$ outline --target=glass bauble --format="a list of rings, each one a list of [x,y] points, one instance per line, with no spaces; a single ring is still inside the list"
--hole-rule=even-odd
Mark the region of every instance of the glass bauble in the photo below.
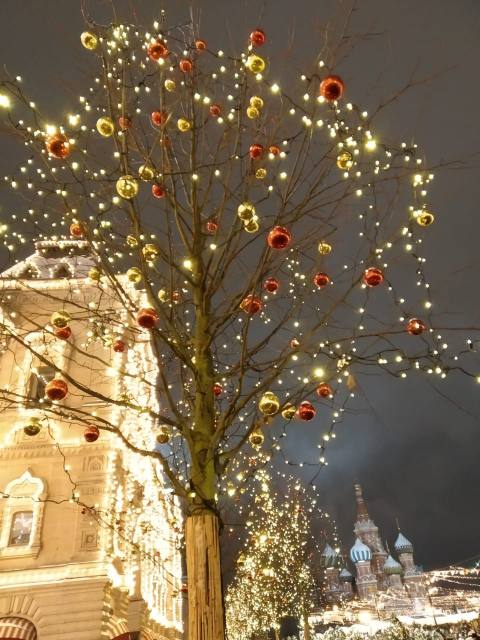
[[[135,197],[138,193],[139,188],[138,181],[131,175],[124,175],[117,180],[116,184],[116,188],[118,195],[125,199],[131,199]]]

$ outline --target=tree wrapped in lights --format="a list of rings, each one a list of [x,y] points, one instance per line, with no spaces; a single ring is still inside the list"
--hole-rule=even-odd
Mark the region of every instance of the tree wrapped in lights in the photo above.
[[[445,375],[456,366],[468,370],[446,347],[435,326],[421,245],[426,228],[434,221],[426,197],[432,174],[425,168],[416,146],[376,140],[372,117],[356,105],[332,64],[340,50],[329,51],[329,68],[319,55],[301,76],[286,73],[282,84],[274,80],[281,71],[268,63],[268,36],[260,29],[252,30],[240,55],[227,55],[199,37],[195,26],[169,27],[163,20],[148,31],[129,24],[89,25],[80,40],[98,70],[93,83],[80,92],[79,111],[53,126],[26,94],[20,79],[3,79],[1,105],[7,108],[6,123],[25,141],[27,159],[9,172],[5,182],[11,186],[10,219],[1,221],[5,247],[16,258],[31,238],[70,235],[96,262],[87,275],[99,292],[94,300],[81,299],[73,282],[70,292],[57,301],[60,316],[46,321],[36,309],[19,315],[14,296],[2,295],[2,332],[7,350],[21,344],[55,372],[55,380],[45,381],[48,405],[24,390],[2,389],[2,401],[10,406],[28,406],[53,419],[66,415],[87,428],[92,440],[103,432],[113,433],[138,460],[154,459],[185,506],[190,638],[223,638],[223,612],[220,577],[218,483],[245,445],[261,443],[272,422],[280,422],[294,432],[299,421],[315,425],[315,414],[336,416],[353,394],[356,378],[374,367],[402,379],[413,369]],[[72,340],[68,359],[57,360],[54,350],[40,353],[27,340],[23,327],[27,319],[50,339],[69,340],[68,326],[83,322],[89,337],[79,345]],[[119,383],[118,395],[105,395],[96,383],[81,378],[81,369],[103,371],[106,363]],[[113,410],[108,415],[74,410],[68,405],[68,394],[78,392]],[[19,287],[31,288],[34,271],[14,275]],[[409,278],[419,285],[406,301],[399,292]],[[322,432],[320,465],[332,429]],[[93,352],[93,345],[103,348],[101,362]]]

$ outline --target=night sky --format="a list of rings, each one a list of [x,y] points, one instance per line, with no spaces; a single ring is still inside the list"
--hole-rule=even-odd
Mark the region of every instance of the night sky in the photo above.
[[[353,18],[352,31],[365,35],[355,53],[339,63],[337,70],[347,83],[349,99],[370,109],[402,87],[414,70],[421,82],[385,112],[375,127],[380,137],[417,142],[427,155],[428,162],[461,161],[455,170],[438,171],[431,192],[431,205],[438,218],[425,239],[424,251],[437,310],[449,309],[443,320],[451,326],[480,327],[479,278],[480,199],[479,156],[474,155],[480,150],[478,62],[480,58],[480,0],[361,0]],[[415,545],[417,562],[428,568],[458,562],[480,554],[480,467],[479,461],[480,385],[459,374],[436,386],[424,376],[410,377],[406,383],[374,374],[361,381],[358,403],[339,428],[336,440],[328,450],[329,465],[316,479],[325,503],[337,519],[345,545],[351,545],[354,514],[353,481],[361,482],[371,514],[392,547],[398,517],[403,532]],[[92,74],[92,61],[78,42],[83,26],[80,0],[0,0],[1,63],[10,73],[22,75],[30,94],[52,121],[77,108],[78,98]],[[319,33],[336,13],[342,15],[351,2],[284,0],[257,1],[203,0],[193,4],[201,19],[200,34],[217,48],[238,50],[252,27],[261,26],[269,36],[268,55],[291,56],[295,66],[317,54],[320,38]],[[182,1],[128,0],[115,3],[119,18],[150,25],[163,6],[169,11],[169,22],[180,22],[188,17],[190,4]],[[110,20],[112,2],[93,0],[85,2],[92,17],[99,22]],[[311,442],[305,429],[287,453],[298,460],[310,458]],[[2,138],[0,172],[8,173],[14,141]],[[302,470],[308,480],[315,470]],[[293,51],[286,53],[292,37]]]

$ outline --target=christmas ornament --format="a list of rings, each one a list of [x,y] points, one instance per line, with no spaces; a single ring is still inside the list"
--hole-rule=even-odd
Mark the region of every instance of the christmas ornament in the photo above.
[[[136,267],[132,267],[127,270],[127,277],[130,282],[137,283],[141,282],[142,278],[142,273],[140,269]]]
[[[152,180],[155,176],[155,170],[149,165],[141,165],[139,169],[139,176],[142,181],[148,181]]]
[[[299,406],[297,412],[299,419],[306,421],[310,421],[315,417],[316,413],[315,409],[311,403],[307,401],[302,401]]]
[[[255,216],[250,220],[244,222],[244,229],[249,233],[254,233],[258,231],[259,229],[259,225],[258,220],[256,216]]]
[[[53,326],[57,328],[63,328],[67,326],[71,319],[70,315],[65,311],[58,311],[51,314],[50,321]]]
[[[331,387],[328,383],[324,382],[320,383],[316,390],[316,392],[319,397],[326,398],[332,395],[333,395],[333,391]]]
[[[162,110],[156,110],[152,112],[150,117],[151,121],[154,126],[162,126],[167,123],[168,118],[168,114],[166,111]]]
[[[154,197],[159,199],[165,197],[166,193],[166,191],[163,185],[158,184],[154,184],[153,186],[152,184],[152,193]]]
[[[264,168],[258,168],[255,172],[255,176],[257,179],[264,180],[267,175],[267,170]]]
[[[259,312],[263,308],[263,304],[260,298],[252,294],[250,294],[244,298],[240,304],[240,308],[246,313],[250,315],[253,315]]]
[[[114,341],[113,346],[113,351],[117,353],[121,353],[125,351],[126,346],[124,341],[119,339],[118,339]]]
[[[179,118],[177,121],[177,128],[182,132],[186,132],[191,128],[191,124],[187,119],[183,118]]]
[[[250,433],[249,437],[249,441],[251,445],[255,448],[261,447],[264,441],[264,436],[261,430],[259,429],[255,429]]]
[[[268,244],[271,248],[279,250],[284,249],[290,244],[292,238],[290,232],[284,227],[280,226],[276,226],[268,233],[267,240]]]
[[[72,223],[70,226],[69,231],[72,236],[79,238],[79,237],[83,237],[84,233],[84,228],[82,224],[80,223]]]
[[[129,175],[124,175],[117,180],[116,184],[116,188],[118,195],[125,199],[131,199],[135,197],[138,193],[139,187],[138,182],[133,176]]]
[[[260,412],[264,415],[268,416],[272,416],[276,414],[279,410],[280,406],[280,402],[278,397],[271,391],[266,391],[262,396],[259,401],[258,405]]]
[[[170,54],[167,48],[160,40],[156,40],[156,41],[152,43],[148,46],[147,51],[149,58],[153,61],[157,61],[160,59],[164,59]]]
[[[209,106],[209,112],[212,117],[218,118],[221,114],[221,106],[215,103]]]
[[[374,287],[379,285],[383,283],[384,279],[383,272],[379,269],[375,267],[370,267],[365,270],[363,278],[363,282],[370,287]]]
[[[126,238],[126,242],[128,246],[134,248],[138,246],[138,241],[136,237],[132,235],[128,235]]]
[[[187,59],[184,59],[180,60],[179,65],[180,70],[184,73],[191,73],[193,66],[191,60]]]
[[[159,427],[159,431],[156,437],[157,443],[160,444],[167,444],[170,440],[171,436],[171,432],[168,426],[166,425],[162,425]]]
[[[52,156],[59,159],[64,159],[69,156],[71,149],[70,144],[67,138],[64,134],[59,133],[48,137],[46,141],[46,148],[48,153]]]
[[[217,382],[216,382],[213,387],[213,392],[216,397],[220,396],[223,390],[223,388],[221,384]]]
[[[88,272],[88,276],[91,280],[99,282],[101,278],[101,270],[96,267],[92,267]]]
[[[207,43],[205,40],[201,39],[197,39],[195,42],[195,47],[198,51],[202,52],[206,50],[207,48]]]
[[[251,159],[257,159],[261,157],[264,151],[263,146],[257,143],[255,143],[249,146],[249,155]]]
[[[60,379],[52,379],[45,387],[45,394],[49,400],[56,401],[61,400],[65,398],[68,392],[68,387],[66,382]]]
[[[352,154],[348,151],[344,151],[338,155],[336,162],[339,169],[344,170],[348,170],[352,168],[353,164],[353,158]]]
[[[296,414],[297,410],[295,406],[289,403],[287,403],[282,410],[281,414],[284,419],[289,420],[293,419],[293,418]]]
[[[278,146],[274,145],[270,145],[269,148],[269,153],[274,156],[278,156],[280,153],[280,149]]]
[[[343,94],[344,90],[344,84],[342,80],[339,76],[335,75],[330,75],[323,79],[320,84],[320,95],[328,101],[335,101],[341,98]]]
[[[254,119],[259,117],[260,113],[258,109],[254,107],[250,106],[249,106],[246,111],[247,117],[250,119]]]
[[[90,32],[84,31],[80,37],[81,43],[86,49],[91,51],[95,50],[98,45],[98,39],[96,35]]]
[[[41,425],[39,419],[34,417],[32,417],[31,419],[30,417],[28,424],[23,427],[23,432],[24,430],[25,435],[32,437],[38,435],[41,429]]]
[[[297,349],[300,345],[300,343],[298,339],[297,338],[293,338],[290,342],[290,347],[293,349]]]
[[[246,62],[246,66],[251,72],[256,74],[261,73],[264,71],[266,65],[264,59],[259,56],[253,54],[248,57]]]
[[[218,228],[218,224],[216,220],[215,219],[211,219],[206,222],[206,228],[207,232],[213,234],[217,232]]]
[[[86,442],[91,443],[92,443],[98,440],[100,433],[99,429],[94,425],[89,425],[85,428],[84,433],[84,438]]]
[[[430,226],[434,222],[435,218],[434,214],[424,209],[414,212],[414,217],[416,221],[420,226],[425,227]]]
[[[98,119],[96,123],[96,128],[99,133],[104,137],[108,137],[112,136],[115,130],[113,120],[109,117],[104,116]]]
[[[145,245],[142,249],[142,253],[145,259],[150,262],[155,261],[159,254],[159,250],[157,246],[153,244],[150,243]]]
[[[262,98],[258,96],[252,96],[249,101],[250,106],[253,108],[257,109],[258,111],[262,109],[264,105],[264,102]]]
[[[129,129],[132,125],[132,119],[128,116],[120,116],[118,119],[118,123],[120,128],[124,131]]]
[[[68,326],[64,326],[66,327],[55,329],[54,333],[56,337],[63,340],[67,340],[71,337],[72,333],[72,329]]]
[[[170,92],[174,92],[176,88],[176,84],[174,80],[170,79],[166,79],[164,82],[164,86],[167,91]]]
[[[237,214],[240,219],[245,222],[250,220],[254,218],[256,211],[254,205],[248,202],[244,202],[238,206],[237,210]]]
[[[321,272],[317,273],[316,273],[313,280],[315,285],[320,288],[323,288],[328,285],[331,281],[331,280],[327,273]]]
[[[265,42],[266,40],[266,36],[263,30],[259,29],[256,29],[250,33],[250,41],[253,46],[262,46]]]
[[[321,241],[318,246],[318,252],[322,255],[326,255],[330,254],[332,250],[332,246],[328,243],[324,241]]]
[[[271,293],[273,293],[277,291],[279,287],[279,282],[276,278],[272,277],[268,277],[264,282],[263,284],[263,288],[267,291]]]
[[[156,325],[159,319],[158,315],[155,309],[149,307],[143,308],[138,311],[136,318],[138,325],[144,328],[149,329],[153,329]]]
[[[420,319],[416,318],[410,318],[407,324],[407,330],[409,334],[414,335],[420,335],[426,330],[426,326],[424,322]]]

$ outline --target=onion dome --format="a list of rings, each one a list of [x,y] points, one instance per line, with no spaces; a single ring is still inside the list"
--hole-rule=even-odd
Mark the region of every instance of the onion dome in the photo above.
[[[345,568],[343,568],[340,573],[339,576],[339,580],[343,582],[353,582],[353,577],[351,573]]]
[[[390,554],[383,566],[383,570],[386,575],[391,575],[396,574],[400,575],[402,572],[402,568],[401,564],[394,559]]]
[[[372,553],[369,547],[362,542],[360,538],[357,537],[355,544],[352,547],[350,551],[350,556],[351,560],[355,563],[362,561],[371,561]]]
[[[330,567],[334,566],[337,559],[338,555],[334,549],[327,543],[321,555],[321,557],[323,562],[323,566]]]
[[[399,553],[413,553],[413,546],[411,542],[400,532],[395,543],[395,550]]]

